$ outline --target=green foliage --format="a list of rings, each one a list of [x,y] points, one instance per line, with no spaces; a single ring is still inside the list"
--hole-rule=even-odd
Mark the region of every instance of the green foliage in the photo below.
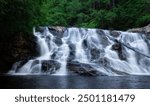
[[[1,22],[0,27],[1,25],[1,30],[3,30],[3,32],[14,32],[23,30],[27,30],[27,27],[28,29],[30,25],[27,23],[31,23],[28,21],[33,21],[31,20],[33,15],[31,14],[35,12],[30,12],[33,11],[32,3],[34,2],[30,2],[27,0],[8,0],[4,2],[0,1],[3,3],[1,3],[1,7],[0,18]],[[29,4],[31,5],[28,5]],[[32,10],[29,10],[30,9]]]
[[[134,27],[143,26],[149,23],[150,23],[150,4],[149,0],[0,0],[0,25],[1,31],[6,32],[27,32],[31,31],[33,26],[45,25],[62,26],[70,26],[98,28],[105,28],[107,29],[112,28],[122,30],[128,29]]]
[[[137,27],[139,25],[143,26],[148,23],[150,23],[150,15],[145,15],[141,17],[138,18],[140,19],[137,19],[136,23]]]

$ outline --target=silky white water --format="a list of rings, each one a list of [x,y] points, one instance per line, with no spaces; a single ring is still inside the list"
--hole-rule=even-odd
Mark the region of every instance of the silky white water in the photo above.
[[[44,74],[63,75],[67,75],[69,70],[71,70],[66,67],[68,63],[76,61],[81,64],[86,64],[92,67],[97,71],[98,71],[107,75],[113,76],[114,75],[121,75],[124,73],[129,74],[146,75],[150,74],[150,58],[147,56],[150,56],[150,51],[148,47],[149,39],[147,39],[146,35],[142,34],[125,32],[117,31],[115,31],[115,35],[111,34],[111,32],[107,30],[94,29],[76,28],[66,28],[62,34],[62,35],[58,37],[57,34],[51,33],[51,30],[46,27],[45,27],[42,32],[34,30],[34,34],[37,38],[37,45],[39,46],[40,56],[35,59],[30,60],[22,66],[18,68],[19,64],[15,63],[10,73],[17,74],[15,73],[36,74]],[[122,43],[120,43],[116,42],[115,39],[120,42]],[[146,38],[148,41],[147,43],[145,40]],[[133,50],[129,48],[133,48],[135,50]],[[120,49],[116,48],[118,46]],[[116,46],[114,45],[119,44]],[[124,45],[121,44],[123,43]],[[123,46],[126,45],[128,46]]]

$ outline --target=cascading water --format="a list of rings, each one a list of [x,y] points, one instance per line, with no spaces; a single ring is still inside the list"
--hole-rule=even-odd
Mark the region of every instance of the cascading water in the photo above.
[[[81,74],[88,74],[93,75],[97,74],[102,75],[121,75],[136,74],[141,75],[146,74],[150,74],[150,51],[148,45],[150,44],[150,40],[143,34],[125,32],[117,31],[112,31],[96,29],[74,28],[67,28],[62,31],[51,29],[46,27],[41,31],[35,31],[34,29],[34,34],[37,38],[37,43],[40,49],[40,56],[35,59],[30,60],[22,65],[22,61],[15,63],[10,73],[17,74],[15,73],[28,74],[44,74],[65,75],[69,73],[69,72],[73,72]]]

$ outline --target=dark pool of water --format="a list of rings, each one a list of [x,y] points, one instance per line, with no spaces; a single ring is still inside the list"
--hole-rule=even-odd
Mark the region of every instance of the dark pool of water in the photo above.
[[[58,76],[40,75],[24,75],[20,76],[4,75],[0,75],[0,88],[3,89],[42,89],[150,89],[150,76],[104,76],[92,77],[72,75],[68,76]]]

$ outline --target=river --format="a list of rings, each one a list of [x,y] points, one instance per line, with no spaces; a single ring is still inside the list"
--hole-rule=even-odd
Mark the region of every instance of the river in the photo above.
[[[0,84],[1,82],[0,88],[3,89],[150,89],[150,76],[140,76],[136,75],[136,76],[131,75],[129,76],[99,76],[95,77],[89,76],[81,76],[75,75],[61,76],[43,75],[0,75]]]

